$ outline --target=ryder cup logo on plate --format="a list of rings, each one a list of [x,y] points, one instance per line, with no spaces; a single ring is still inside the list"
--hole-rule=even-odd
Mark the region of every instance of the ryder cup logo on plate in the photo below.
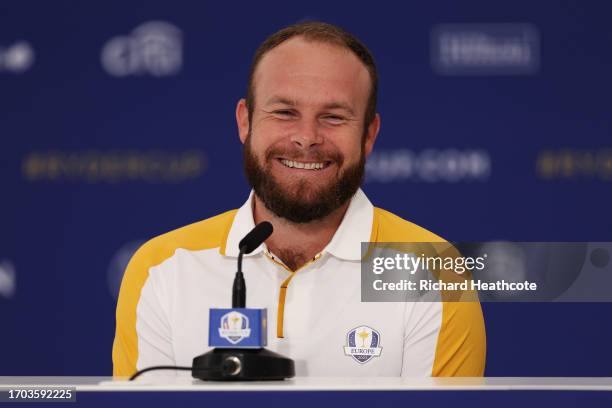
[[[360,326],[348,332],[347,337],[347,344],[344,348],[345,355],[350,356],[361,365],[369,361],[374,357],[379,357],[383,348],[380,345],[380,333],[368,326]]]
[[[249,327],[249,321],[248,317],[241,313],[233,311],[224,315],[221,319],[221,326],[219,329],[219,333],[220,337],[224,338],[233,344],[237,344],[242,340],[250,336],[251,330]]]

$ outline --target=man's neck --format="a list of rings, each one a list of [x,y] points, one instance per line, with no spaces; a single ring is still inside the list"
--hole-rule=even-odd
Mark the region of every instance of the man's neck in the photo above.
[[[298,224],[277,216],[265,207],[264,203],[254,194],[253,207],[253,215],[255,224],[265,221],[271,222],[274,228],[274,232],[266,242],[268,249],[281,259],[291,270],[295,271],[312,259],[326,247],[340,225],[349,205],[350,200],[327,216],[321,219]]]

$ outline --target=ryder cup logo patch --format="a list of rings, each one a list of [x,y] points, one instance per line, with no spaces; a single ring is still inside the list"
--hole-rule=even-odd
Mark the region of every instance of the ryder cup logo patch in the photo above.
[[[232,311],[222,316],[221,321],[221,326],[219,329],[219,333],[220,337],[224,338],[233,344],[238,344],[241,340],[250,336],[251,330],[249,327],[249,318],[240,312]]]
[[[381,353],[380,341],[381,337],[379,332],[367,326],[361,326],[351,330],[347,334],[347,342],[344,348],[345,355],[350,356],[361,365],[369,361],[374,357],[379,357]]]

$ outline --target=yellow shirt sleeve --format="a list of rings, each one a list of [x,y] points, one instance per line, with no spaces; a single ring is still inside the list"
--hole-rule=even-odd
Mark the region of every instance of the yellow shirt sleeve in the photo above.
[[[442,325],[439,333],[432,372],[432,376],[484,376],[486,349],[486,339],[484,321],[480,304],[476,300],[466,302],[443,302]]]

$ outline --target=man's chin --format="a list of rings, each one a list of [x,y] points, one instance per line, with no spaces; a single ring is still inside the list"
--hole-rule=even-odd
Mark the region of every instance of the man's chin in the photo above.
[[[283,187],[281,191],[286,201],[304,205],[316,205],[325,199],[329,194],[331,186],[327,188],[309,185],[301,185],[295,186]]]

